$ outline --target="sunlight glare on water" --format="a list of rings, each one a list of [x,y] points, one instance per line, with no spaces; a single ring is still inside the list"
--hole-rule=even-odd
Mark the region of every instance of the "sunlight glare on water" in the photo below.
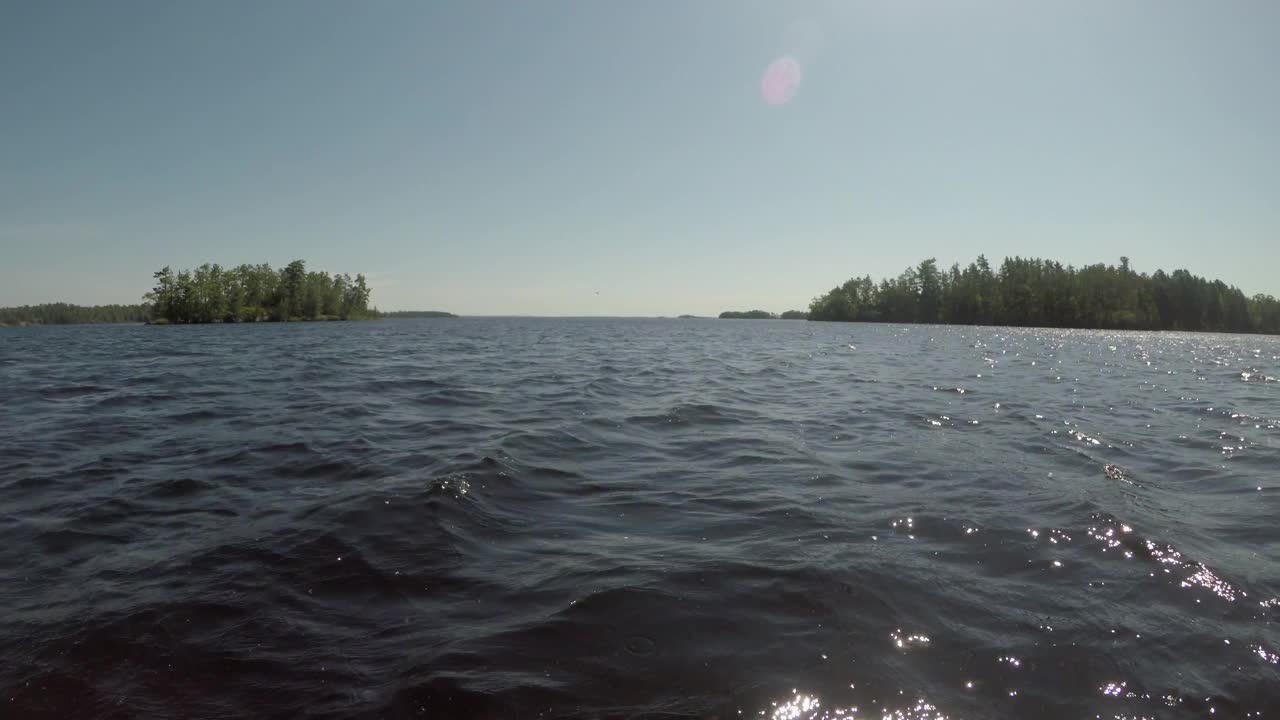
[[[761,710],[758,715],[773,720],[839,720],[863,718],[879,718],[883,720],[948,720],[949,716],[939,711],[937,707],[922,698],[914,702],[899,706],[888,706],[861,712],[858,706],[823,708],[820,699],[816,696],[795,691],[789,698],[772,703],[769,711]]]

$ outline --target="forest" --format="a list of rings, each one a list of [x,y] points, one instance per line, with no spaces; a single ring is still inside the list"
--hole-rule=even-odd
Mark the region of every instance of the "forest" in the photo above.
[[[150,308],[151,322],[161,324],[318,320],[351,320],[376,318],[378,313],[368,306],[370,292],[364,276],[307,271],[303,260],[296,260],[276,271],[266,264],[246,265],[225,269],[216,264],[205,264],[192,271],[183,270],[176,273],[168,266],[153,274],[157,285],[144,297]]]
[[[1182,270],[1149,274],[1133,271],[1128,257],[1121,257],[1119,266],[1096,264],[1078,268],[1049,260],[1015,257],[1006,259],[996,270],[983,255],[965,269],[956,264],[947,271],[939,268],[935,259],[927,259],[892,279],[852,278],[811,302],[810,320],[876,322],[1032,326],[1071,328],[1202,331],[1280,334],[1280,301],[1269,295],[1246,296],[1242,291],[1219,280],[1211,281]]]
[[[146,305],[121,305],[81,306],[64,303],[45,304],[0,308],[0,326],[107,323],[139,323],[144,322],[150,317]]]

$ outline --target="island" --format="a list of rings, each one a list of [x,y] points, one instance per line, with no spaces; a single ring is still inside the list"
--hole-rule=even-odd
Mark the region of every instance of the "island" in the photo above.
[[[761,310],[752,310],[748,311],[726,311],[719,314],[718,319],[775,319],[777,316],[769,312]]]
[[[1017,257],[1006,258],[997,270],[983,255],[963,269],[958,263],[944,271],[933,257],[905,270],[897,278],[875,281],[869,276],[852,278],[813,300],[808,319],[816,321],[841,321],[1026,326],[1102,329],[1193,331],[1280,334],[1280,301],[1270,295],[1258,294],[1248,297],[1239,289],[1218,280],[1211,281],[1184,270],[1147,274],[1134,271],[1128,257],[1121,257],[1119,265],[1094,264],[1077,268],[1057,261]]]
[[[182,324],[375,319],[379,313],[369,307],[370,292],[364,275],[330,274],[326,272],[307,271],[303,260],[295,260],[279,270],[273,270],[268,264],[246,265],[225,269],[216,264],[205,264],[191,271],[183,270],[176,273],[167,266],[153,274],[157,285],[143,298],[148,302],[151,324]]]
[[[457,318],[458,316],[449,312],[437,311],[383,311],[379,313],[379,317],[385,319],[401,319],[424,318]]]
[[[809,319],[809,312],[800,310],[790,310],[782,313],[780,318],[786,320],[805,320]]]

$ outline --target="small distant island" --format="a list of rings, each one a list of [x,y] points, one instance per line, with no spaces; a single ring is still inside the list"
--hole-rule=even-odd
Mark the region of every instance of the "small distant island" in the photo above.
[[[790,310],[781,314],[781,316],[762,310],[752,310],[748,311],[729,311],[723,312],[719,315],[719,319],[773,319],[796,320],[805,320],[809,318],[809,313],[805,311],[795,310]]]
[[[389,319],[433,318],[457,318],[458,316],[449,312],[437,311],[383,311],[378,313],[378,318]]]
[[[1055,327],[1064,328],[1191,331],[1280,334],[1280,300],[1262,293],[1248,298],[1241,290],[1218,280],[1210,281],[1186,271],[1137,273],[1123,256],[1118,266],[1097,264],[1077,268],[1047,259],[1008,257],[997,270],[981,255],[964,269],[958,264],[942,270],[933,257],[907,269],[896,278],[873,281],[871,277],[852,278],[815,299],[810,306],[810,320]]]

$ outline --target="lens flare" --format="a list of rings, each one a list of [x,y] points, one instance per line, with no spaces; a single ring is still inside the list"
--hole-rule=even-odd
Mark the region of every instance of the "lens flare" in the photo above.
[[[772,62],[766,69],[761,81],[761,90],[764,101],[771,106],[778,106],[785,105],[795,96],[801,82],[802,74],[799,62],[790,56],[783,56]]]

